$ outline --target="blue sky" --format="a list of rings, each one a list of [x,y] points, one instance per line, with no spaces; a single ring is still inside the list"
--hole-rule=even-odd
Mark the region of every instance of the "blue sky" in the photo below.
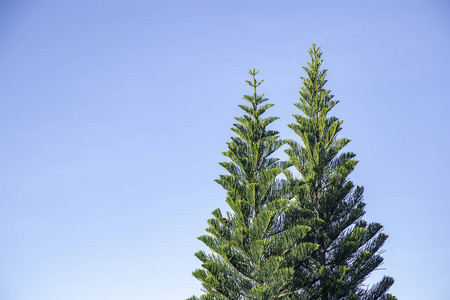
[[[374,281],[386,273],[397,280],[391,291],[401,299],[446,299],[450,293],[448,272],[450,265],[447,252],[450,246],[448,176],[450,139],[448,87],[450,62],[450,5],[445,1],[51,1],[5,1],[0,2],[0,163],[1,167],[0,186],[0,298],[7,300],[99,300],[184,299],[200,292],[200,284],[190,273],[201,264],[192,254],[204,247],[196,238],[203,234],[211,211],[217,207],[224,208],[225,192],[213,180],[225,172],[218,164],[232,134],[233,117],[241,115],[242,94],[251,93],[244,80],[249,79],[247,69],[256,68],[265,82],[260,88],[275,106],[266,113],[282,117],[272,126],[286,138],[295,138],[286,125],[292,122],[303,72],[301,67],[309,59],[307,49],[313,42],[322,46],[329,81],[327,86],[341,103],[331,112],[344,121],[340,136],[353,139],[347,149],[355,152],[360,162],[352,176],[354,183],[365,186],[366,220],[381,222],[390,237],[384,247],[385,270],[376,272],[369,281]]]

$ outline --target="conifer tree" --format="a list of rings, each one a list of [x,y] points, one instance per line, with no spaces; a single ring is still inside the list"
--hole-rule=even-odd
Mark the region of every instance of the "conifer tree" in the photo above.
[[[286,141],[290,147],[286,151],[292,164],[300,174],[299,179],[293,180],[291,190],[296,199],[307,211],[312,211],[319,220],[307,236],[307,240],[320,246],[312,255],[309,267],[315,282],[299,292],[307,299],[333,300],[342,299],[397,299],[386,292],[394,281],[391,277],[383,277],[381,281],[370,288],[364,287],[363,282],[383,261],[379,251],[388,236],[382,232],[382,226],[377,223],[368,223],[362,219],[364,214],[363,187],[356,186],[347,178],[356,166],[355,154],[341,151],[351,140],[344,138],[337,138],[342,122],[338,118],[328,115],[330,111],[339,101],[332,101],[331,91],[324,89],[327,70],[320,69],[323,60],[321,49],[313,44],[309,49],[311,60],[304,69],[308,76],[302,78],[304,86],[300,88],[300,102],[295,105],[304,115],[295,114],[296,123],[288,125],[301,139],[304,145],[292,140]],[[286,222],[290,224],[297,224],[299,218],[287,215]]]
[[[298,285],[294,285],[294,268],[304,262],[318,246],[312,243],[301,243],[302,239],[311,228],[303,224],[295,224],[288,228],[284,228],[284,216],[297,208],[291,205],[286,188],[286,181],[279,177],[289,165],[270,155],[285,143],[278,137],[278,132],[267,128],[277,117],[262,117],[263,113],[274,104],[262,104],[268,100],[262,95],[257,94],[256,89],[263,81],[257,82],[254,76],[258,73],[254,69],[249,71],[253,81],[246,81],[253,89],[253,95],[242,98],[250,104],[238,106],[247,113],[243,117],[234,118],[238,121],[232,129],[237,135],[228,144],[228,151],[223,153],[230,161],[220,163],[230,174],[221,176],[216,181],[227,191],[226,202],[231,210],[224,216],[219,208],[212,212],[213,218],[208,220],[209,227],[205,230],[210,234],[198,237],[212,252],[199,251],[195,254],[202,263],[202,268],[194,271],[192,275],[201,281],[204,293],[199,299],[299,299]],[[199,298],[192,296],[191,300]]]

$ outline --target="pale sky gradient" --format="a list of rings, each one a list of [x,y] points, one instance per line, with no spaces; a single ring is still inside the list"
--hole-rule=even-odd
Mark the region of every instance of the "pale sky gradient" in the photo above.
[[[204,247],[197,237],[205,233],[206,221],[215,207],[225,208],[225,192],[213,180],[226,172],[218,164],[233,132],[229,130],[235,117],[242,114],[237,105],[243,103],[242,95],[251,93],[244,80],[249,79],[248,69],[257,68],[265,82],[260,88],[275,106],[266,113],[282,117],[271,127],[280,131],[284,138],[295,138],[286,125],[294,121],[291,115],[300,112],[291,104],[298,101],[299,76],[305,75],[301,67],[309,58],[307,49],[313,42],[322,46],[329,81],[327,86],[340,102],[331,113],[344,121],[340,136],[353,139],[347,149],[355,152],[360,162],[351,178],[356,184],[365,186],[366,220],[381,222],[390,237],[384,247],[385,269],[374,274],[372,282],[384,274],[395,277],[392,293],[405,300],[446,300],[450,294],[450,258],[449,198],[450,108],[448,96],[450,60],[450,3],[446,1],[246,1],[195,1],[115,1],[109,0],[0,1],[0,241],[0,300],[123,300],[184,299],[194,294],[200,295],[200,284],[190,273],[201,264],[192,254]]]

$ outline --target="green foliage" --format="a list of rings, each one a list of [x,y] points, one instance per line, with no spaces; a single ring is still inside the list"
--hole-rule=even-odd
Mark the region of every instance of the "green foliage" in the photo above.
[[[363,188],[355,185],[347,178],[356,166],[355,154],[341,151],[351,140],[337,137],[343,121],[327,115],[338,102],[332,100],[331,91],[324,89],[327,70],[320,70],[323,61],[321,49],[313,44],[309,51],[312,60],[303,68],[308,76],[302,77],[303,85],[300,89],[300,102],[295,105],[304,115],[294,115],[296,123],[288,125],[300,138],[304,145],[292,140],[288,140],[289,149],[286,150],[290,162],[302,176],[298,179],[290,178],[291,188],[297,206],[303,207],[307,211],[312,211],[315,218],[319,220],[308,224],[313,229],[307,233],[306,241],[319,245],[309,261],[309,269],[314,283],[300,292],[305,299],[319,299],[323,300],[340,299],[396,299],[386,292],[393,283],[393,278],[386,277],[369,289],[362,288],[362,282],[384,261],[380,254],[380,249],[388,236],[381,233],[382,227],[379,223],[368,224],[362,220],[364,213]],[[305,224],[305,216],[286,214],[285,227]],[[297,278],[301,278],[302,273],[298,272]],[[303,281],[298,281],[299,288]]]
[[[207,234],[198,238],[210,249],[210,253],[201,250],[194,255],[202,262],[201,268],[194,271],[193,275],[202,282],[204,294],[198,298],[194,296],[189,299],[248,299],[269,300],[273,299],[332,300],[396,300],[394,296],[386,293],[395,280],[385,277],[368,289],[362,284],[382,263],[381,248],[387,238],[379,223],[368,223],[362,219],[364,215],[363,187],[355,186],[349,177],[357,164],[354,153],[341,151],[351,140],[337,137],[343,121],[328,114],[339,101],[334,101],[330,90],[325,89],[327,70],[321,70],[323,52],[313,44],[309,51],[311,60],[304,69],[308,76],[302,77],[303,85],[300,89],[300,102],[294,105],[303,113],[293,115],[297,123],[287,125],[301,138],[301,143],[293,140],[282,141],[277,132],[267,128],[278,117],[261,117],[274,104],[267,104],[264,95],[258,95],[256,89],[263,81],[256,82],[254,69],[249,72],[253,79],[247,82],[253,89],[253,95],[244,96],[247,105],[238,105],[246,114],[235,118],[237,122],[232,129],[236,134],[227,144],[228,150],[222,153],[230,160],[220,163],[228,173],[215,180],[227,191],[226,202],[231,210],[224,215],[219,208],[212,212],[213,218],[208,220]],[[290,147],[285,150],[290,160],[285,162],[271,156],[277,150],[286,143]],[[300,173],[297,179],[289,169],[292,165]]]
[[[277,117],[261,117],[274,104],[264,104],[268,100],[262,95],[258,95],[256,89],[262,82],[255,79],[257,73],[254,69],[249,71],[253,81],[246,81],[253,89],[253,95],[242,98],[249,104],[238,106],[247,114],[236,118],[237,122],[232,129],[236,134],[227,145],[229,150],[223,153],[230,161],[220,163],[230,174],[221,176],[216,180],[227,192],[226,201],[230,208],[225,217],[219,208],[212,212],[213,218],[208,220],[209,227],[205,230],[210,234],[198,237],[211,250],[210,254],[200,250],[195,255],[202,263],[202,268],[194,271],[193,275],[202,282],[204,293],[200,298],[194,297],[189,299],[301,299],[297,291],[299,285],[294,276],[300,272],[296,269],[303,268],[310,256],[319,247],[314,242],[301,242],[311,229],[310,224],[314,224],[314,215],[309,212],[309,218],[288,227],[284,226],[285,215],[308,215],[306,210],[292,203],[287,181],[280,178],[282,174],[292,177],[288,170],[289,164],[269,156],[284,144],[276,132],[267,128]]]

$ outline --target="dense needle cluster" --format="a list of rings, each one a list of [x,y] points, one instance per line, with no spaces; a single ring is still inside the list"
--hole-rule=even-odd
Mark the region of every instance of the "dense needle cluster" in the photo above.
[[[267,104],[263,94],[258,96],[256,89],[263,81],[256,81],[255,77],[257,73],[254,69],[249,71],[253,81],[246,81],[253,89],[253,95],[247,95],[243,98],[248,104],[239,106],[246,114],[238,118],[232,129],[236,134],[227,145],[229,150],[223,153],[230,161],[220,163],[229,173],[216,180],[227,192],[226,201],[230,209],[225,216],[219,208],[212,212],[213,218],[208,220],[207,235],[198,237],[212,252],[199,251],[195,254],[202,263],[202,268],[194,271],[193,275],[202,282],[204,294],[198,298],[194,296],[188,299],[252,299],[259,300],[282,299],[306,299],[335,300],[339,299],[392,300],[397,298],[386,293],[393,282],[392,278],[386,277],[370,288],[364,287],[363,281],[384,261],[378,252],[387,238],[379,223],[368,223],[362,220],[364,213],[363,188],[355,185],[347,178],[357,164],[354,153],[340,152],[351,140],[337,137],[343,123],[335,117],[329,117],[328,112],[339,102],[332,100],[331,91],[324,89],[326,70],[319,70],[322,63],[320,47],[313,45],[309,50],[311,60],[304,69],[308,77],[301,77],[304,86],[300,88],[300,102],[295,105],[304,115],[293,115],[297,122],[288,126],[300,137],[302,143],[292,140],[283,141],[276,132],[267,128],[278,117],[261,117],[274,104]],[[289,158],[287,163],[271,155],[287,142],[289,148],[285,150]],[[299,172],[297,177],[288,168],[292,166]]]
[[[302,176],[292,182],[291,186],[295,197],[304,207],[313,212],[321,222],[309,232],[306,240],[319,246],[311,257],[311,266],[315,283],[307,288],[303,293],[306,299],[319,299],[323,300],[340,299],[395,299],[385,293],[393,283],[393,278],[385,277],[370,289],[363,288],[362,283],[384,260],[378,253],[388,236],[381,232],[382,226],[377,223],[368,223],[362,220],[365,205],[362,201],[364,189],[355,185],[347,178],[356,166],[355,154],[341,151],[351,140],[344,138],[336,138],[342,123],[338,118],[328,116],[329,111],[339,102],[332,99],[331,91],[324,89],[327,70],[320,70],[322,62],[320,48],[313,45],[309,51],[311,60],[304,69],[308,76],[302,77],[303,85],[300,89],[300,102],[295,105],[304,115],[293,115],[297,122],[288,125],[300,138],[303,145],[293,140],[286,141],[290,147],[286,150],[289,160]],[[299,219],[291,218],[286,222],[296,224]]]

